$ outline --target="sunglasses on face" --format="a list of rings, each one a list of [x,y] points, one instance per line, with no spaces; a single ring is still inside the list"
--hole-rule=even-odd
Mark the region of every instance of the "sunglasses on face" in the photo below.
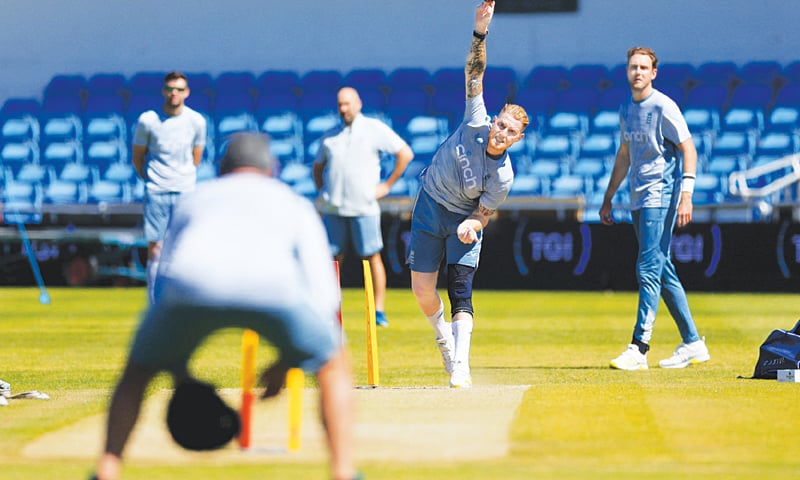
[[[176,91],[179,92],[183,92],[188,88],[186,87],[178,87],[164,86],[164,91],[168,93],[171,93]]]

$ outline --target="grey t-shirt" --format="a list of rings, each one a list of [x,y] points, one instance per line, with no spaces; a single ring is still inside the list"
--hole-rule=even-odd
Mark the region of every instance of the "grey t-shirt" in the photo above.
[[[496,210],[505,200],[510,190],[514,176],[509,156],[507,152],[499,159],[495,160],[487,155],[486,148],[492,119],[487,114],[482,94],[466,100],[466,106],[464,120],[459,126],[439,147],[435,153],[431,164],[423,173],[421,184],[426,193],[438,203],[451,212],[469,215],[475,211],[479,203],[489,210]]]
[[[380,153],[396,154],[406,145],[405,141],[389,127],[379,120],[358,114],[350,126],[341,125],[323,135],[315,162],[324,165],[323,175],[324,179],[321,194],[321,210],[325,213],[349,217],[375,215],[380,215],[380,207],[376,197],[376,187],[380,182]]]
[[[146,187],[149,192],[156,193],[192,191],[196,182],[196,168],[194,164],[193,148],[206,145],[206,121],[202,115],[185,105],[179,115],[171,116],[152,110],[146,111],[140,115],[134,132],[133,145],[147,146],[148,150],[145,160]]]
[[[621,142],[628,145],[631,163],[629,174],[629,182],[631,189],[631,208],[635,210],[645,207],[669,207],[673,193],[678,187],[678,181],[681,177],[680,153],[677,146],[691,137],[687,124],[678,106],[669,97],[654,89],[651,95],[638,103],[631,99],[620,107]]]

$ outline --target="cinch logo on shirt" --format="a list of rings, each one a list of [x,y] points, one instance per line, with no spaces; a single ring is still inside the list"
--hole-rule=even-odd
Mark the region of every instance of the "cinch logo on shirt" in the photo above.
[[[456,146],[457,159],[462,171],[462,175],[465,182],[465,186],[469,188],[475,188],[478,184],[478,180],[469,165],[470,163],[465,147],[460,144]]]
[[[648,143],[648,133],[645,131],[633,131],[631,132],[623,132],[623,136],[626,143]]]

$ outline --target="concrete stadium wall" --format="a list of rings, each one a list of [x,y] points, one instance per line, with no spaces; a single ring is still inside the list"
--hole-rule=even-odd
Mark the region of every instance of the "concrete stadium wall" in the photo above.
[[[176,69],[217,73],[228,70],[288,69],[303,72],[314,69],[335,69],[345,72],[355,68],[391,69],[417,65],[431,70],[462,65],[477,0],[338,1],[320,0],[275,1],[159,0],[77,0],[4,0],[0,17],[0,102],[11,96],[38,96],[54,74],[116,72],[130,75],[138,71]],[[796,31],[800,14],[795,2],[783,0],[580,0],[577,14],[497,15],[490,32],[489,63],[511,66],[522,74],[539,64],[601,63],[612,66],[623,62],[626,49],[638,43],[653,47],[663,62],[733,61],[740,64],[753,60],[774,60],[785,64],[800,58],[800,36]]]

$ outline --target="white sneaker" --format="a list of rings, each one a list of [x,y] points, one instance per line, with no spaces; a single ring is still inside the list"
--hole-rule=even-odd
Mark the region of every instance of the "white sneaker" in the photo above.
[[[9,403],[5,396],[0,395],[0,406],[8,406],[9,404]]]
[[[450,388],[472,388],[472,381],[469,369],[469,367],[458,363],[453,366],[453,371],[450,378]]]
[[[701,363],[709,360],[710,356],[703,337],[702,339],[688,344],[682,343],[678,346],[671,357],[660,361],[659,364],[661,368],[684,368],[689,365]]]
[[[1,396],[5,398],[11,397],[11,385],[7,382],[0,380],[0,396]]]
[[[615,359],[611,360],[610,365],[613,368],[623,370],[648,370],[647,358],[646,354],[642,354],[637,346],[633,344],[629,344],[627,349]]]
[[[437,346],[441,354],[444,367],[447,373],[449,374],[453,373],[453,361],[455,350],[455,342],[452,333],[449,337],[436,339]]]

